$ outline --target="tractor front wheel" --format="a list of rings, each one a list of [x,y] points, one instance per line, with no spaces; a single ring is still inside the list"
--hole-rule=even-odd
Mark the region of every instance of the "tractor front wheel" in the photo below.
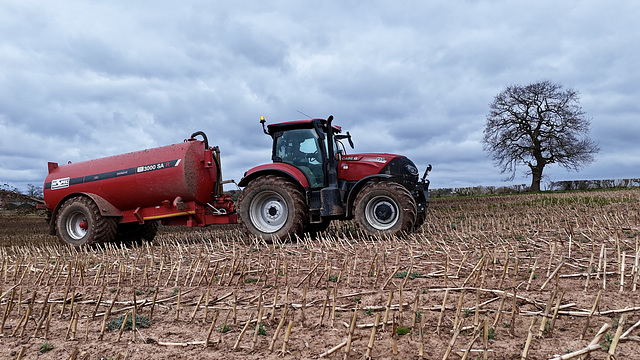
[[[359,227],[367,233],[371,235],[387,234],[390,235],[399,235],[410,232],[413,228],[416,219],[417,209],[415,201],[407,189],[398,183],[390,182],[375,182],[367,185],[360,191],[355,200],[355,220]]]
[[[248,232],[270,242],[275,237],[283,239],[301,236],[307,221],[307,206],[302,192],[292,183],[280,177],[270,175],[266,175],[251,181],[242,192],[238,200],[238,212],[240,216],[240,221]]]
[[[56,224],[56,228],[59,239],[64,243],[78,247],[84,245],[114,240],[116,232],[118,219],[114,217],[105,217],[100,214],[98,207],[90,198],[83,196],[78,196],[66,200],[59,209]]]
[[[420,211],[417,213],[416,222],[415,222],[413,230],[416,231],[420,229],[424,223],[426,219],[426,208],[424,211]]]

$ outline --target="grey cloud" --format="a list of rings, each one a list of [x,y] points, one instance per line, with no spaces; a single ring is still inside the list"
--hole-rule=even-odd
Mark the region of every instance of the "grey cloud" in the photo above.
[[[44,179],[47,161],[76,161],[178,142],[197,130],[206,131],[212,143],[222,148],[225,177],[239,179],[247,168],[269,160],[270,145],[257,120],[263,114],[270,123],[304,117],[296,109],[315,117],[336,116],[336,122],[352,133],[358,150],[405,153],[422,166],[430,161],[434,165],[433,182],[436,186],[499,185],[502,177],[481,149],[480,141],[489,102],[504,86],[550,79],[581,91],[582,106],[593,119],[592,136],[603,148],[595,163],[577,174],[550,167],[551,178],[607,178],[633,175],[640,134],[637,124],[640,75],[636,40],[640,35],[635,18],[640,6],[634,3],[612,5],[595,1],[573,3],[514,1],[477,2],[419,1],[323,2],[251,1],[240,4],[212,1],[136,3],[117,1],[104,3],[42,2],[23,0],[0,4],[0,50],[0,182],[39,183]],[[24,149],[23,137],[36,146]]]

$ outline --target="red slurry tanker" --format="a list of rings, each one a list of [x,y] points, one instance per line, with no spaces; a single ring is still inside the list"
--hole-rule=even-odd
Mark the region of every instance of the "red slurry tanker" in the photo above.
[[[362,230],[371,234],[398,234],[419,228],[425,219],[428,202],[428,167],[421,179],[414,163],[404,156],[383,153],[347,154],[342,142],[346,139],[353,149],[350,133],[342,136],[340,127],[333,125],[330,118],[285,122],[265,126],[265,119],[261,118],[263,131],[273,138],[272,163],[257,166],[247,171],[238,184],[244,188],[236,205],[222,190],[220,155],[219,147],[210,147],[206,135],[198,131],[182,143],[98,159],[63,165],[49,162],[49,172],[44,185],[44,197],[51,233],[58,235],[61,241],[75,246],[115,240],[128,241],[151,240],[157,232],[159,224],[170,225],[202,226],[241,223],[249,233],[269,241],[275,237],[284,238],[325,231],[331,220],[354,219]]]

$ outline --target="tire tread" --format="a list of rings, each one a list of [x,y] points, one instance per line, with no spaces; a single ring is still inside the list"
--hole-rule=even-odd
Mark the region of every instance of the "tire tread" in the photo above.
[[[93,200],[85,196],[76,196],[65,201],[60,208],[56,220],[56,226],[58,234],[58,238],[63,244],[67,244],[77,246],[94,244],[100,242],[110,241],[116,236],[118,221],[116,217],[106,217],[101,215],[98,207]],[[83,243],[78,245],[70,243],[64,240],[64,235],[59,232],[65,231],[66,227],[64,223],[65,214],[68,208],[75,205],[78,205],[85,208],[87,217],[91,218],[94,229],[89,232],[87,240]]]
[[[356,197],[355,202],[355,218],[357,225],[367,233],[371,235],[387,234],[392,235],[401,235],[412,231],[417,220],[417,206],[413,197],[409,191],[403,186],[398,183],[389,181],[383,181],[379,182],[373,182],[363,187]],[[401,223],[397,226],[385,231],[381,231],[373,228],[367,222],[364,214],[365,200],[371,193],[381,191],[390,194],[398,200],[402,213]]]
[[[303,193],[291,182],[279,176],[271,175],[266,175],[251,181],[242,192],[238,199],[238,204],[239,222],[247,234],[259,237],[270,243],[273,235],[282,239],[289,238],[293,239],[296,236],[302,236],[303,231],[308,222],[308,208]],[[291,224],[286,225],[275,233],[271,234],[261,233],[254,227],[249,219],[243,219],[250,214],[249,204],[252,198],[265,188],[282,189],[291,199],[293,206],[288,210],[293,212],[292,217]]]

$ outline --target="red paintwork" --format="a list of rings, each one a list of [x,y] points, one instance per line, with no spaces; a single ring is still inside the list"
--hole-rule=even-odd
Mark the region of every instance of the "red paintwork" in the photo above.
[[[306,177],[299,169],[292,165],[285,163],[270,163],[257,166],[247,171],[244,176],[239,182],[239,186],[246,186],[248,182],[258,175],[255,173],[261,172],[270,171],[274,170],[287,173],[297,180],[303,188],[309,188],[309,184]]]
[[[49,174],[45,181],[44,199],[49,210],[55,211],[61,201],[75,194],[85,194],[94,199],[99,206],[104,215],[121,215],[121,223],[128,222],[161,219],[164,223],[177,222],[194,226],[201,226],[217,223],[236,223],[237,219],[231,199],[224,196],[216,198],[212,194],[216,181],[217,170],[214,164],[211,150],[205,149],[203,141],[190,140],[182,143],[119,155],[64,165],[49,164]],[[51,182],[67,178],[71,179],[69,186],[51,190]],[[226,215],[211,216],[207,204],[226,211]],[[141,167],[144,167],[150,171],[136,171]],[[99,173],[103,178],[92,181]],[[179,220],[168,220],[174,217],[183,217]]]
[[[381,153],[362,153],[360,154],[355,154],[343,155],[338,163],[338,178],[342,180],[353,181],[357,181],[367,176],[380,173],[383,167],[387,165],[392,159],[400,155]]]
[[[380,173],[383,167],[387,165],[392,159],[399,156],[395,154],[377,153],[363,153],[357,154],[344,155],[338,163],[338,179],[349,181],[358,181],[368,176]],[[277,162],[257,166],[247,171],[243,179],[239,182],[239,186],[246,186],[251,179],[260,176],[256,173],[275,170],[285,172],[289,174],[294,178],[305,188],[309,188],[309,184],[305,175],[297,168],[291,164]]]
[[[180,225],[194,227],[201,227],[216,224],[233,224],[237,223],[238,216],[235,212],[233,201],[228,195],[224,195],[211,204],[218,209],[224,209],[227,215],[211,215],[207,208],[193,201],[184,203],[184,209],[179,209],[169,204],[157,207],[147,207],[124,211],[122,217],[121,223],[146,221],[151,220],[160,220],[163,225]]]
[[[49,173],[45,181],[47,183],[55,179],[89,177],[93,175],[180,159],[179,166],[79,184],[56,190],[44,189],[44,200],[50,208],[54,208],[59,201],[68,194],[86,192],[95,194],[105,199],[120,210],[125,210],[133,208],[159,205],[164,200],[172,200],[179,195],[186,201],[196,200],[201,203],[210,202],[215,176],[215,167],[209,168],[204,168],[204,146],[202,141],[190,141],[173,145],[59,166]]]

